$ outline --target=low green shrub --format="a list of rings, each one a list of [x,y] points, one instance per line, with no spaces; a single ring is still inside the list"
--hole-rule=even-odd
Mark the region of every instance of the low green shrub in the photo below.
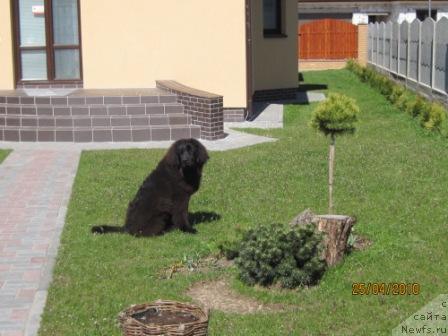
[[[369,67],[362,67],[362,71],[360,77],[363,82],[367,82],[371,83],[375,81],[377,76],[377,74],[374,70]]]
[[[448,137],[448,119],[446,116],[442,121],[439,127],[440,128],[440,132],[443,137]]]
[[[425,108],[423,109],[423,113],[421,113],[420,118],[420,122],[423,127],[430,130],[436,130],[441,131],[442,124],[446,118],[445,108],[441,105],[437,103],[433,103],[431,104],[426,104]]]
[[[429,130],[436,131],[448,138],[448,123],[447,112],[444,106],[438,103],[431,103],[421,96],[412,92],[401,85],[397,84],[386,76],[379,73],[373,68],[369,66],[364,67],[352,59],[347,65],[347,69],[358,75],[361,81],[369,83],[373,87],[377,89],[395,106],[400,110],[404,111],[413,117],[419,119],[421,126]]]
[[[394,103],[395,106],[401,111],[405,111],[407,106],[411,100],[412,100],[416,97],[412,95],[411,95],[409,91],[405,90],[405,91]]]
[[[405,111],[410,115],[413,117],[418,117],[421,113],[425,113],[422,111],[427,108],[426,104],[423,98],[422,97],[417,95],[409,99],[408,100],[406,104]]]
[[[237,245],[231,244],[225,247],[225,254],[235,258],[235,263],[239,270],[240,279],[247,284],[252,285],[258,284],[266,286],[278,283],[282,288],[292,288],[316,284],[323,274],[326,267],[325,261],[321,259],[322,247],[322,235],[317,232],[314,225],[310,225],[303,227],[287,228],[278,224],[266,226],[259,226],[244,233],[242,239]]]
[[[353,59],[349,59],[346,64],[346,69],[347,69],[359,75],[362,70],[362,68],[357,61]]]
[[[387,98],[392,104],[396,104],[401,97],[403,96],[406,91],[406,90],[403,86],[399,85],[394,85],[390,94]]]
[[[393,88],[396,84],[386,77],[384,76],[380,76],[378,80],[378,87],[380,91],[384,96],[388,97],[391,93],[393,89]]]

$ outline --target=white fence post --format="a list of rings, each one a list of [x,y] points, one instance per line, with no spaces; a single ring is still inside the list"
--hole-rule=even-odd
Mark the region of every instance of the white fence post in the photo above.
[[[407,83],[407,79],[409,78],[409,74],[410,54],[411,33],[411,24],[408,24],[407,31],[408,40],[407,47],[406,65],[406,85]]]
[[[448,63],[448,19],[444,17],[436,23],[434,43],[435,47],[434,58],[434,65],[433,69],[434,75],[433,79],[434,81],[434,89],[442,93],[447,93],[448,89],[448,73],[447,69]]]
[[[420,72],[420,54],[421,46],[420,48],[421,36],[421,23],[417,18],[410,24],[409,35],[409,44],[408,48],[409,52],[408,63],[408,71],[407,75],[408,79],[415,81],[417,83],[419,82]]]
[[[384,67],[385,68],[390,71],[391,57],[391,50],[392,30],[392,22],[390,21],[385,25],[384,34],[384,59],[383,63]]]
[[[409,57],[408,53],[409,47],[409,23],[405,20],[399,27],[399,43],[398,50],[399,48],[398,65],[398,74],[401,76],[406,78],[408,75],[408,61]]]
[[[418,49],[417,66],[417,82],[420,83],[421,73],[421,22],[419,27],[418,44]]]
[[[391,49],[391,58],[390,69],[392,73],[398,74],[398,70],[399,48],[399,33],[400,29],[399,28],[399,24],[396,22],[392,24]]]
[[[434,86],[435,72],[435,63],[436,45],[436,22],[434,22],[434,24],[432,34],[432,50],[431,69],[431,88],[433,89],[435,85]]]
[[[377,65],[381,67],[383,67],[384,63],[384,38],[385,24],[386,23],[382,22],[379,24],[378,37],[378,56]]]
[[[421,25],[420,44],[420,69],[419,82],[428,88],[432,87],[432,78],[433,44],[435,23],[432,18],[426,18]]]

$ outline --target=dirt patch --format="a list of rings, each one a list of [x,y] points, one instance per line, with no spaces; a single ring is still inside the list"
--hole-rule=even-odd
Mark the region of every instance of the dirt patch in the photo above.
[[[232,290],[226,281],[222,280],[211,282],[199,282],[197,283],[187,291],[187,295],[191,297],[196,302],[206,309],[218,310],[229,313],[247,314],[261,312],[276,312],[280,311],[291,310],[292,307],[281,304],[263,304],[252,298],[239,295]]]

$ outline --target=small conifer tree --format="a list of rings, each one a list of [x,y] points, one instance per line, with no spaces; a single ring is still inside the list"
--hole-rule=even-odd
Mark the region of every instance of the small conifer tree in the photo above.
[[[325,101],[321,102],[313,112],[311,122],[311,127],[321,132],[326,136],[330,136],[329,163],[329,213],[332,214],[334,210],[333,197],[334,165],[335,153],[335,146],[336,136],[347,134],[353,134],[355,131],[355,124],[357,121],[357,116],[359,113],[359,108],[356,103],[355,100],[344,95],[336,93],[331,93]]]

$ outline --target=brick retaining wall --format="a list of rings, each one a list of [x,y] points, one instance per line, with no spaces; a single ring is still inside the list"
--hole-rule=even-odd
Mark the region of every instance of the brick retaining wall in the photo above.
[[[204,91],[198,90],[181,84],[172,80],[158,80],[156,83],[157,88],[162,89],[177,95],[177,102],[184,105],[184,112],[192,117],[192,124],[200,126],[200,138],[208,140],[217,140],[225,137],[224,129],[223,125],[224,121],[223,102],[223,96],[218,95]]]

